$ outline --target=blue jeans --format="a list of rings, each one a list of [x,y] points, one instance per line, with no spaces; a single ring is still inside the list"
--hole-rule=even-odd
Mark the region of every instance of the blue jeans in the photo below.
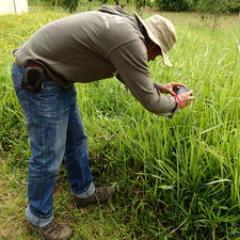
[[[91,195],[95,190],[93,183],[93,177],[89,165],[88,149],[87,138],[84,131],[76,99],[76,91],[74,87],[67,89],[61,87],[52,81],[46,78],[44,82],[44,86],[40,93],[36,93],[25,90],[21,88],[21,84],[23,77],[23,68],[14,64],[12,70],[12,76],[16,93],[25,114],[27,121],[27,126],[30,140],[31,156],[29,160],[29,177],[28,194],[29,204],[26,212],[28,220],[33,224],[41,227],[46,225],[52,221],[53,217],[53,193],[55,182],[62,160],[65,159],[67,170],[72,191],[74,195],[84,194]]]

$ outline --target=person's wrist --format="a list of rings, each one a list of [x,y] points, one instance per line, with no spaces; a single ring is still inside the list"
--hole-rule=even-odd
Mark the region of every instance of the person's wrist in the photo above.
[[[184,101],[181,100],[177,94],[175,95],[174,96],[174,97],[176,101],[177,102],[180,109],[184,107],[185,105]]]

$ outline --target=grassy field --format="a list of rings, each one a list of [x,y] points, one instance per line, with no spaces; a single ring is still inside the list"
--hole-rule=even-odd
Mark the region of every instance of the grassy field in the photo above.
[[[170,69],[163,67],[160,58],[149,65],[152,78],[159,82],[179,81],[193,89],[196,99],[192,105],[180,112],[172,120],[150,114],[114,79],[83,85],[77,84],[79,103],[89,140],[93,171],[98,185],[105,183],[113,183],[118,191],[116,198],[105,206],[78,210],[74,209],[64,167],[62,167],[55,193],[56,218],[60,221],[68,222],[75,231],[72,239],[101,240],[113,240],[134,239],[149,240],[153,239],[166,240],[170,239],[181,240],[207,240],[240,239],[240,96],[240,24],[237,16],[221,16],[218,20],[195,14],[182,14],[164,13],[176,26],[179,40],[170,54],[174,67]],[[46,23],[67,14],[59,10],[34,9],[31,13],[19,16],[0,16],[0,120],[1,124],[0,135],[0,240],[20,240],[41,239],[27,229],[24,214],[24,208],[27,204],[27,162],[30,155],[24,117],[14,92],[10,74],[13,58],[11,51],[22,44],[33,32]]]

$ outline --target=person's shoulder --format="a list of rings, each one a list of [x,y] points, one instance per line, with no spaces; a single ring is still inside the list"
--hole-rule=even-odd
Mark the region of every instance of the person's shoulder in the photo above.
[[[129,41],[133,40],[142,39],[143,37],[140,31],[137,29],[135,27],[129,20],[122,17],[118,18],[118,15],[115,20],[111,20],[114,21],[114,22],[109,29],[109,31],[108,31],[111,36],[117,38],[117,40],[122,41]]]

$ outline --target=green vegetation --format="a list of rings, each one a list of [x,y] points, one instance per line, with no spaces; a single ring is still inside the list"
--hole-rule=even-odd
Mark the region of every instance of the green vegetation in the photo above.
[[[209,19],[203,19],[196,14],[162,14],[167,17],[176,25],[178,36],[177,46],[169,53],[174,66],[171,70],[162,66],[160,58],[149,65],[152,78],[160,82],[176,81],[184,83],[195,91],[196,101],[171,120],[153,115],[144,110],[140,105],[124,88],[117,80],[113,79],[84,85],[77,84],[79,104],[89,137],[92,165],[97,184],[113,182],[118,190],[115,200],[103,207],[91,207],[85,210],[74,209],[64,167],[62,168],[55,194],[56,218],[61,221],[69,222],[75,231],[72,239],[107,240],[139,239],[144,240],[163,240],[240,239],[240,126],[240,30],[237,16],[223,16],[219,18],[218,25],[213,28]],[[24,208],[27,203],[27,160],[30,154],[23,115],[12,86],[10,72],[13,59],[11,51],[25,41],[33,32],[46,23],[66,15],[63,11],[33,10],[32,13],[19,16],[9,15],[0,17],[0,124],[0,239],[15,240],[39,239],[40,238],[27,230],[24,215]]]
[[[158,6],[160,11],[200,11],[206,13],[219,13],[236,12],[240,12],[240,0],[170,0],[113,0],[102,0],[98,1],[88,0],[36,0],[30,0],[30,3],[36,4],[36,2],[40,2],[49,5],[58,6],[62,6],[63,8],[72,12],[77,10],[78,6],[81,6],[85,1],[92,2],[100,2],[106,4],[113,4],[125,6],[130,4],[130,5],[134,4],[139,11],[143,7],[150,6]]]
[[[161,10],[170,11],[197,11],[214,13],[233,12],[239,12],[240,10],[240,1],[238,0],[171,0],[173,1],[165,0],[156,0],[156,4],[158,5]]]

